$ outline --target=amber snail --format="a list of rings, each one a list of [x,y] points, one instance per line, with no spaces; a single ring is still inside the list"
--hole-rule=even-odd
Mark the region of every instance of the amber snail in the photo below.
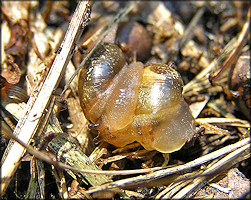
[[[105,43],[98,47],[86,64],[79,73],[78,88],[81,107],[87,119],[96,126],[100,137],[105,141],[118,147],[124,146],[135,141],[139,142],[146,150],[156,150],[164,153],[168,153],[179,150],[185,143],[191,139],[195,132],[194,121],[193,117],[190,112],[189,107],[184,100],[182,93],[183,84],[180,74],[168,65],[157,63],[152,63],[144,65],[140,62],[134,62],[128,65],[122,51],[117,45]]]

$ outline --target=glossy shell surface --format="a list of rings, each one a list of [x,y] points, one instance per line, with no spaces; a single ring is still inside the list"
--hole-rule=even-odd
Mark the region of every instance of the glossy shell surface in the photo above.
[[[100,137],[109,143],[119,147],[137,141],[147,150],[157,150],[161,152],[168,153],[179,150],[185,143],[191,139],[194,134],[194,120],[189,109],[182,95],[183,82],[178,72],[168,65],[157,63],[151,63],[144,66],[141,62],[135,62],[128,65],[125,61],[122,51],[115,44],[104,44],[95,52],[79,75],[79,93],[81,106],[87,119],[93,124],[97,124]]]

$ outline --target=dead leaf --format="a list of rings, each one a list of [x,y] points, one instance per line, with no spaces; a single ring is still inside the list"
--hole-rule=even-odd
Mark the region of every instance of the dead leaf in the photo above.
[[[8,54],[19,56],[21,56],[25,54],[27,52],[28,48],[28,32],[29,32],[26,21],[23,21],[23,23],[17,23],[12,26],[10,26],[11,30],[11,37],[9,42],[5,47],[5,52]]]
[[[21,72],[18,65],[15,62],[14,64],[14,60],[12,56],[8,55],[6,56],[8,57],[6,62],[2,64],[2,70],[1,75],[5,78],[8,83],[15,84],[19,82],[21,76]]]

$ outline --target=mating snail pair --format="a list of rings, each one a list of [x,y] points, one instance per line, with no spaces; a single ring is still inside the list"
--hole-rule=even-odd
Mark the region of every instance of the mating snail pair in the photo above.
[[[158,63],[152,63],[144,65],[140,62],[133,62],[127,65],[125,57],[122,51],[117,45],[110,43],[104,43],[98,47],[86,64],[79,73],[78,87],[80,102],[81,106],[86,117],[97,129],[101,138],[105,141],[115,146],[120,147],[136,141],[140,143],[146,150],[157,150],[164,153],[168,153],[179,150],[185,143],[191,139],[194,134],[195,130],[194,120],[191,114],[188,106],[184,100],[182,93],[183,83],[180,75],[171,67],[167,65]]]

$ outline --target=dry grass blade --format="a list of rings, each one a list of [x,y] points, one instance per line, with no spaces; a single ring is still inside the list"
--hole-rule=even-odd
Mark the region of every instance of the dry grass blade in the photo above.
[[[239,36],[234,39],[233,39],[225,46],[224,51],[220,56],[212,61],[209,66],[196,75],[196,77],[191,81],[184,86],[184,93],[187,95],[191,95],[203,90],[208,89],[211,87],[211,83],[209,82],[208,75],[218,68],[216,67],[221,65],[223,63],[224,68],[222,71],[229,67],[237,58],[240,53],[242,48],[245,43],[247,36],[249,32],[250,24],[250,10],[249,10],[247,18],[247,20],[244,25],[239,35]],[[219,75],[218,73],[217,78]]]
[[[26,198],[29,199],[44,199],[45,195],[45,175],[44,164],[42,161],[35,159],[37,158],[32,158],[31,162],[32,168],[31,167],[32,172],[32,176],[30,180],[28,190],[27,188]],[[38,178],[35,177],[37,176]]]
[[[215,82],[220,75],[221,74],[227,69],[234,63],[235,63],[241,53],[243,47],[246,41],[247,37],[249,33],[250,27],[250,17],[251,7],[249,7],[249,10],[247,16],[247,20],[245,24],[244,24],[242,29],[236,42],[234,48],[231,52],[227,59],[224,61],[222,69],[220,69],[220,72],[216,72],[217,74],[212,78],[211,79],[212,84],[215,84]]]
[[[223,116],[229,119],[236,120],[236,117],[232,114],[226,111],[224,108],[223,102],[219,100],[215,100],[213,101],[212,101],[208,103],[208,107],[210,107],[222,114]],[[247,133],[247,130],[241,127],[237,127],[238,129],[243,135]],[[249,124],[250,126],[250,123]]]
[[[166,188],[155,197],[155,199],[159,199],[163,198],[161,199],[166,198],[171,198],[167,196],[170,195],[171,192],[175,187],[176,189],[180,187],[181,184],[188,184],[189,181],[186,181],[182,183],[180,182],[174,183],[170,185],[170,186]]]
[[[110,184],[107,184],[90,189],[86,192],[89,194],[106,190],[109,190],[115,188],[121,188],[129,186],[136,185],[143,183],[149,182],[149,181],[165,177],[166,176],[188,169],[195,167],[224,155],[233,151],[234,150],[249,144],[250,140],[250,138],[246,138],[234,144],[230,145],[227,146],[218,150],[204,156],[198,158],[192,161],[182,165],[178,165],[178,166],[165,169],[154,172],[150,174],[140,176],[116,181]]]
[[[184,33],[183,37],[180,42],[179,44],[179,48],[182,49],[187,41],[192,37],[192,34],[191,33],[194,28],[204,13],[205,12],[205,8],[203,5],[196,13],[188,26]]]
[[[226,156],[220,159],[217,159],[209,164],[206,168],[202,173],[200,169],[198,172],[187,174],[189,175],[182,175],[175,180],[174,179],[174,183],[169,186],[159,194],[156,198],[157,199],[161,198],[166,199],[171,198],[175,199],[188,198],[192,198],[195,194],[198,189],[201,188],[209,182],[222,174],[220,173],[225,171],[225,170],[230,168],[242,160],[246,159],[250,157],[250,153],[246,151],[249,149],[249,144],[245,145],[240,148],[235,150],[231,153],[230,153]],[[220,188],[220,186],[215,184],[216,189],[222,189],[223,191],[228,193],[230,189]],[[181,188],[180,185],[184,185]]]
[[[179,190],[177,194],[171,197],[175,199],[186,198],[191,198],[192,195],[194,195],[194,190],[199,187],[201,188],[202,186],[206,184],[208,180],[212,179],[220,175],[219,170],[229,169],[229,168],[235,164],[240,161],[243,156],[242,154],[249,148],[249,144],[246,145],[234,151],[223,158],[218,160],[218,161],[209,167],[189,184],[181,190]],[[247,151],[246,154],[250,154]],[[164,198],[168,196],[164,196],[163,198]]]
[[[217,65],[223,61],[232,50],[233,48],[232,44],[236,39],[236,38],[232,40],[231,40],[227,46],[229,47],[225,47],[224,52],[219,57],[214,59],[207,68],[203,69],[200,73],[198,73],[194,79],[193,79],[185,85],[183,90],[185,95],[192,95],[209,88],[211,87],[211,85],[208,78],[208,74],[214,70],[215,70]]]
[[[234,126],[239,127],[250,128],[250,123],[248,121],[239,119],[222,118],[219,118],[214,117],[210,118],[198,118],[197,117],[196,122],[203,123],[208,123],[218,125],[223,125]]]
[[[190,105],[189,106],[190,109],[194,118],[196,119],[204,108],[208,102],[210,98],[210,96],[208,95],[204,95],[205,99],[204,101],[196,102]]]
[[[57,186],[60,193],[61,198],[64,199],[68,199],[69,197],[68,191],[67,189],[65,177],[63,171],[59,169],[58,171],[53,165],[52,167],[53,173],[57,181]]]
[[[67,31],[63,43],[62,41],[61,51],[57,55],[53,63],[46,79],[41,87],[41,91],[34,91],[35,94],[38,94],[34,101],[34,98],[29,99],[29,102],[34,102],[34,104],[25,110],[25,115],[21,119],[15,130],[16,135],[20,138],[26,143],[29,143],[30,139],[32,138],[41,119],[41,117],[50,100],[52,94],[62,77],[62,75],[72,55],[72,51],[75,47],[76,42],[83,30],[83,23],[87,23],[89,19],[90,15],[90,3],[87,1],[80,1],[72,18],[72,19]],[[1,186],[1,195],[3,195],[13,175],[19,164],[21,156],[25,153],[25,149],[17,143],[15,143],[10,150],[4,162],[1,167],[1,173],[2,177]]]

